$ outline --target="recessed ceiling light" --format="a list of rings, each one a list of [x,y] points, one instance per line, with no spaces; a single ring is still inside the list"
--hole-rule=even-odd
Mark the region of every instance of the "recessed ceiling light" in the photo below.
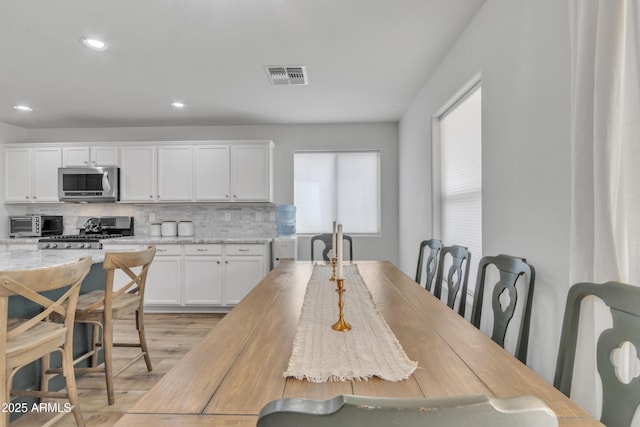
[[[103,41],[96,39],[88,38],[84,37],[80,39],[80,41],[83,45],[93,50],[102,51],[107,50],[107,46]]]
[[[33,111],[31,107],[24,105],[16,105],[12,107],[18,111],[26,112],[30,112]]]
[[[171,105],[172,107],[177,108],[184,108],[185,106],[185,104],[181,102],[172,102]]]

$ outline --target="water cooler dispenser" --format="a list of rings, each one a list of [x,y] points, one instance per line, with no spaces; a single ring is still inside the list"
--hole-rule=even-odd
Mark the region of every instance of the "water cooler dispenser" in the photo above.
[[[276,231],[278,236],[274,239],[272,244],[273,264],[274,268],[282,260],[296,260],[298,252],[298,245],[296,233],[296,207],[292,205],[280,205],[276,207]]]

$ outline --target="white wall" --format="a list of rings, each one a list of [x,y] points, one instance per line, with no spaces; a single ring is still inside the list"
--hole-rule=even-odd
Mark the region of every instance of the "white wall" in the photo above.
[[[550,382],[553,378],[565,299],[568,286],[568,275],[570,192],[569,120],[570,112],[570,64],[568,6],[563,0],[488,0],[461,37],[418,94],[399,124],[400,242],[400,267],[409,274],[414,274],[419,241],[431,237],[431,120],[433,115],[462,87],[478,73],[482,75],[483,141],[483,254],[490,255],[503,253],[525,257],[537,271],[528,364]],[[475,280],[476,271],[472,271],[469,278]]]
[[[0,199],[3,203],[0,203],[0,237],[7,237],[9,232],[8,227],[8,213],[4,203],[4,150],[1,148],[7,143],[13,143],[26,141],[27,133],[26,129],[10,125],[0,122],[0,170],[2,171],[0,174]]]
[[[293,151],[308,149],[381,149],[382,189],[382,234],[378,237],[365,237],[354,239],[354,256],[359,259],[386,259],[397,263],[398,245],[398,160],[397,156],[398,138],[398,126],[394,123],[379,123],[372,124],[283,125],[257,126],[208,126],[186,127],[150,127],[66,129],[29,129],[28,134],[28,142],[52,142],[157,141],[179,140],[240,139],[266,139],[273,140],[275,144],[274,159],[274,199],[276,204],[293,204]],[[309,238],[301,237],[299,241],[299,251],[301,259],[308,259],[310,250]]]

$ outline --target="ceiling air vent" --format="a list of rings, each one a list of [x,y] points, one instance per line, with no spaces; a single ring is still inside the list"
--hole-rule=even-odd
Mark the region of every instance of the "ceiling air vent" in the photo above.
[[[305,66],[265,66],[265,69],[270,80],[273,85],[308,85],[308,80]]]

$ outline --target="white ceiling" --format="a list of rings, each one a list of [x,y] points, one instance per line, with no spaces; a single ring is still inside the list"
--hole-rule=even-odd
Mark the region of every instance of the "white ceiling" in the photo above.
[[[229,125],[397,121],[418,90],[486,0],[4,0],[0,2],[0,122],[28,128],[190,125]],[[309,78],[309,86],[272,86],[266,76],[264,65],[306,65]],[[104,39],[110,48],[104,52],[90,51],[78,42],[84,36]],[[34,109],[29,113],[15,111],[11,106],[25,103]],[[170,107],[171,101],[182,101],[188,106],[180,112]]]

